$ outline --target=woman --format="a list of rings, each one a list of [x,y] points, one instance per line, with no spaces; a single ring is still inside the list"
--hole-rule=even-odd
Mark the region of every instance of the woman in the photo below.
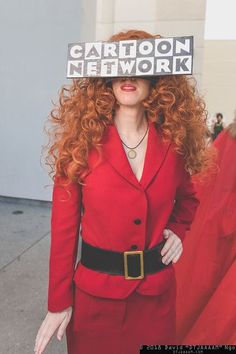
[[[198,204],[190,175],[199,172],[209,161],[206,151],[206,114],[203,102],[197,95],[194,88],[184,76],[170,76],[157,79],[141,78],[92,79],[75,80],[69,89],[63,89],[60,96],[60,105],[52,114],[52,120],[56,128],[49,152],[54,175],[54,185],[52,211],[50,267],[48,313],[37,335],[35,350],[37,354],[41,353],[56,330],[58,340],[67,331],[68,354],[92,353],[127,354],[138,353],[140,344],[162,344],[175,342],[175,277],[172,263],[177,262],[182,252],[182,241],[192,221]],[[112,37],[112,41],[151,38],[156,37],[145,32],[132,30]],[[82,258],[75,268],[80,220],[82,240]]]
[[[196,189],[200,204],[190,231],[184,243],[184,253],[179,263],[175,265],[177,280],[177,311],[178,333],[179,342],[186,344],[236,344],[236,305],[235,298],[236,294],[235,277],[236,265],[235,261],[236,251],[236,220],[235,216],[236,204],[236,165],[235,161],[236,143],[236,119],[215,139],[214,145],[218,153],[217,159],[218,171],[208,179],[204,185],[196,184]]]
[[[216,121],[213,126],[213,130],[212,139],[214,141],[224,128],[223,121],[223,117],[222,113],[217,113],[216,116]]]

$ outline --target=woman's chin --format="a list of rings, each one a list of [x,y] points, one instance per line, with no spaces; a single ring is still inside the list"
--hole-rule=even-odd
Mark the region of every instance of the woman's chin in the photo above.
[[[135,100],[121,100],[119,103],[120,108],[122,105],[122,107],[131,108],[136,108],[134,107],[138,108],[142,106],[142,102]]]

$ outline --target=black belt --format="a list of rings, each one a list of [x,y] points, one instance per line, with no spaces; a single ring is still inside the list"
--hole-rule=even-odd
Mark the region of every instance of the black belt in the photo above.
[[[162,270],[168,266],[161,261],[162,257],[160,252],[166,241],[164,240],[156,246],[150,249],[147,249],[143,251],[135,251],[117,252],[109,250],[98,248],[86,243],[83,239],[82,242],[82,248],[81,263],[86,267],[96,271],[113,275],[124,275],[126,279],[143,279],[145,274],[152,274]]]

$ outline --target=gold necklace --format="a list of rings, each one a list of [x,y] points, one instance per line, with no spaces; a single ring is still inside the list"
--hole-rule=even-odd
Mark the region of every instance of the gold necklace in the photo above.
[[[121,140],[122,144],[128,148],[130,150],[127,153],[127,154],[129,158],[129,159],[133,159],[136,158],[137,154],[137,152],[135,150],[142,142],[146,136],[148,131],[149,126],[147,123],[147,128],[145,133],[144,135],[140,141],[136,146],[132,148],[126,145],[122,140],[121,138]]]

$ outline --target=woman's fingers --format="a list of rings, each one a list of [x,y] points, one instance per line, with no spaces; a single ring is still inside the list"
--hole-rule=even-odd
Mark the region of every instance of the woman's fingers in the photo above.
[[[70,313],[68,313],[66,317],[63,321],[59,327],[57,334],[58,341],[59,340],[61,340],[65,332],[67,326],[70,320],[71,316],[72,311],[71,313],[70,311]]]
[[[166,229],[163,232],[164,238],[167,239],[164,246],[161,251],[162,258],[162,262],[167,265],[172,261],[176,262],[179,258],[183,251],[182,242],[180,238],[170,230]]]
[[[35,346],[34,350],[36,354],[40,354],[43,353],[46,347],[56,330],[59,328],[58,334],[59,333],[58,339],[61,338],[65,331],[66,327],[68,324],[70,320],[72,312],[72,308],[70,306],[69,308],[63,311],[58,313],[54,313],[48,312],[40,328],[36,337]]]
[[[36,354],[40,353],[39,349],[40,349],[43,337],[43,334],[45,330],[46,321],[45,323],[46,318],[45,318],[40,327],[36,337],[34,350]]]
[[[182,252],[177,253],[172,260],[173,263],[176,263],[179,259],[183,251],[183,247],[181,251]]]
[[[182,245],[180,244],[178,245],[174,248],[174,247],[169,250],[167,254],[163,257],[162,261],[167,265],[176,258],[179,259],[179,258],[182,253]]]
[[[51,338],[58,327],[59,325],[58,321],[55,322],[49,321],[46,320],[42,325],[36,338],[35,351],[36,354],[42,354],[45,349]]]
[[[175,239],[174,241],[174,238],[169,236],[167,239],[167,241],[166,241],[164,246],[161,251],[161,255],[163,256],[167,253],[174,243]]]
[[[163,233],[164,238],[168,238],[170,235],[171,231],[167,229],[165,229],[164,228]]]
[[[43,335],[40,339],[38,345],[38,349],[36,349],[35,353],[38,354],[39,354],[43,353],[52,336],[54,332],[48,332],[48,333]]]

